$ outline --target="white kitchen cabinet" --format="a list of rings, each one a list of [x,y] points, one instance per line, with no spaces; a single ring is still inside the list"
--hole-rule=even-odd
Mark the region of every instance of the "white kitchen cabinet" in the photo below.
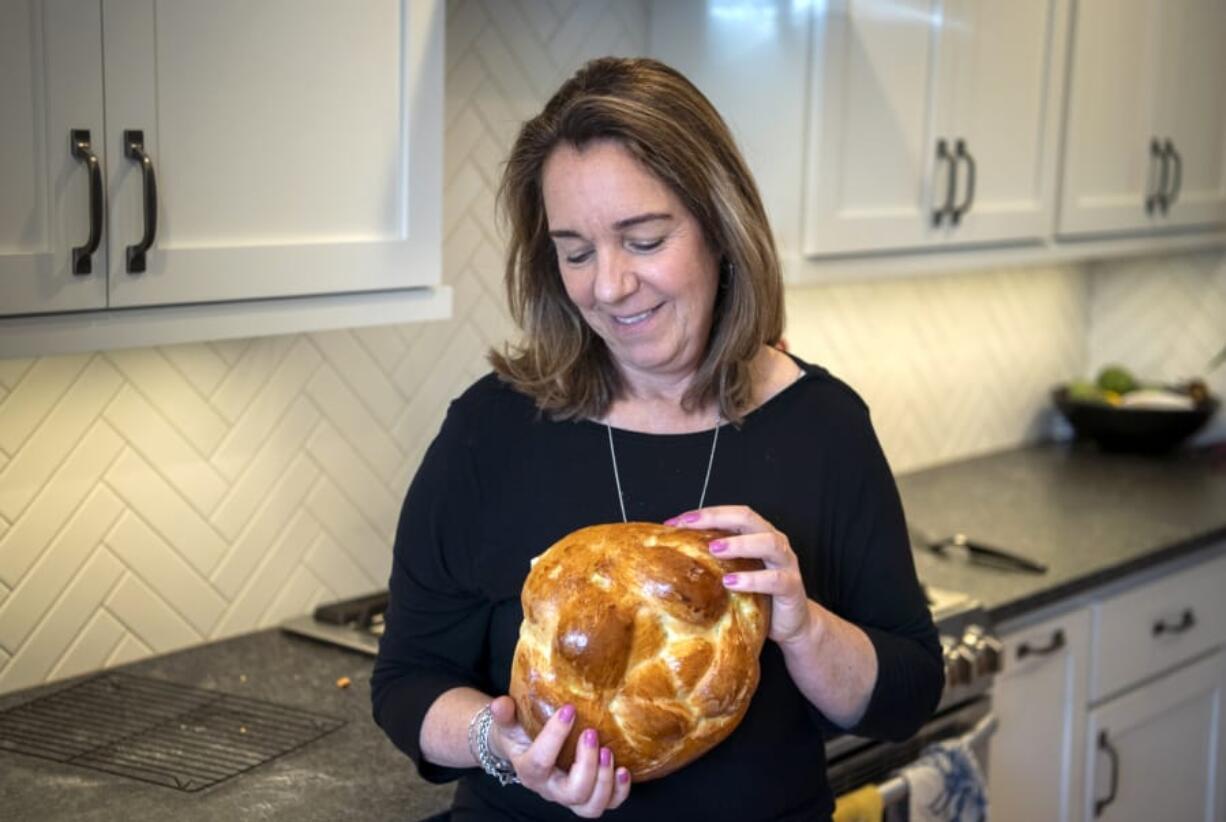
[[[1021,3],[965,0],[838,0],[817,6],[812,46],[812,89],[804,195],[803,252],[818,256],[925,247],[1018,241],[1038,242],[1050,231],[1055,202],[1056,160],[1067,8],[1063,0]]]
[[[1167,575],[1148,583],[1103,599],[1093,605],[1093,649],[1090,672],[1089,700],[1098,702],[1226,643],[1226,565],[1225,555]]]
[[[2,4],[5,70],[0,85],[4,110],[19,113],[0,124],[0,140],[18,145],[0,158],[6,177],[19,181],[0,192],[0,315],[26,315],[84,309],[201,304],[376,292],[400,293],[437,285],[441,279],[442,101],[442,0],[367,0],[358,4],[292,0],[103,0],[95,3],[34,0]],[[89,275],[73,275],[71,248],[88,235],[88,171],[68,150],[69,128],[89,128],[104,183],[103,236]],[[142,154],[130,147],[138,132]]]
[[[1226,818],[1226,796],[1223,792],[1223,731],[1226,726],[1223,697],[1226,686],[1226,653],[1220,652],[1166,675],[1089,711],[1086,739],[1087,792],[1084,803],[1084,819],[1111,822],[1130,820],[1178,820],[1182,822],[1212,822]]]
[[[1226,4],[1216,0],[1076,0],[1059,228],[1061,235],[1072,236],[1218,225],[1226,222],[1226,97],[1221,92],[1221,78],[1226,76]]]
[[[99,225],[97,248],[90,254],[78,253],[79,263],[74,267],[74,248],[86,248],[90,237],[90,196],[103,197],[104,129],[100,6],[75,0],[46,0],[40,3],[0,2],[0,154],[0,315],[38,311],[75,311],[106,306],[106,236]],[[88,132],[90,150],[74,157],[70,135],[75,129]],[[96,172],[96,192],[91,192],[90,155]]]
[[[999,822],[1042,820],[1049,822],[1071,822],[1079,818],[1081,800],[1090,627],[1089,609],[1083,608],[1002,635],[1004,668],[993,684],[993,708],[1000,721],[992,745],[989,773],[992,820]]]

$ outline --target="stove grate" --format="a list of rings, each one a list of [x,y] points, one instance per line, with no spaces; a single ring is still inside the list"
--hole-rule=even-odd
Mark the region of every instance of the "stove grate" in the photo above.
[[[345,721],[267,702],[120,673],[107,673],[62,690],[0,712],[0,749],[103,771],[188,792],[200,791],[301,747],[343,726]]]

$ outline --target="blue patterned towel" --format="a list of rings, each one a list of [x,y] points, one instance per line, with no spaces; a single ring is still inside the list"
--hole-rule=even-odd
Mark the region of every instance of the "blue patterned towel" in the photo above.
[[[963,737],[933,744],[924,749],[919,759],[900,773],[908,784],[910,822],[986,822],[988,813],[985,780],[975,754],[967,738]]]

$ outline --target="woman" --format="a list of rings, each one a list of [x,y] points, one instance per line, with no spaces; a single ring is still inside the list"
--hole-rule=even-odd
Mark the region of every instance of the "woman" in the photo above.
[[[810,820],[829,815],[834,804],[824,774],[823,731],[833,726],[867,736],[906,738],[920,726],[938,700],[943,675],[935,631],[915,575],[897,491],[861,399],[828,372],[781,353],[782,285],[775,249],[756,187],[723,121],[705,98],[678,73],[655,61],[606,58],[584,66],[520,132],[505,171],[499,198],[512,227],[506,277],[512,313],[524,332],[523,346],[490,356],[495,370],[453,403],[409,490],[396,539],[386,631],[372,682],[375,719],[431,782],[459,778],[453,819],[563,819],[602,816],[640,820]],[[670,777],[635,786],[592,732],[582,733],[569,771],[555,765],[575,714],[561,708],[533,741],[519,724],[506,690],[522,612],[518,596],[532,557],[579,526],[626,519],[731,531],[709,547],[721,557],[758,557],[766,568],[726,579],[728,588],[771,595],[771,630],[761,658],[761,682],[743,722],[723,743]]]

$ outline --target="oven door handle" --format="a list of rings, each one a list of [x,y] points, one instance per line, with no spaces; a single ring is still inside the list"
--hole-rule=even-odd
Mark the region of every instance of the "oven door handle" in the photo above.
[[[1098,818],[1107,807],[1115,801],[1118,792],[1120,764],[1118,750],[1111,744],[1106,730],[1100,730],[1098,741],[1099,750],[1106,752],[1110,760],[1111,770],[1109,793],[1107,797],[1095,800],[1094,817]]]

